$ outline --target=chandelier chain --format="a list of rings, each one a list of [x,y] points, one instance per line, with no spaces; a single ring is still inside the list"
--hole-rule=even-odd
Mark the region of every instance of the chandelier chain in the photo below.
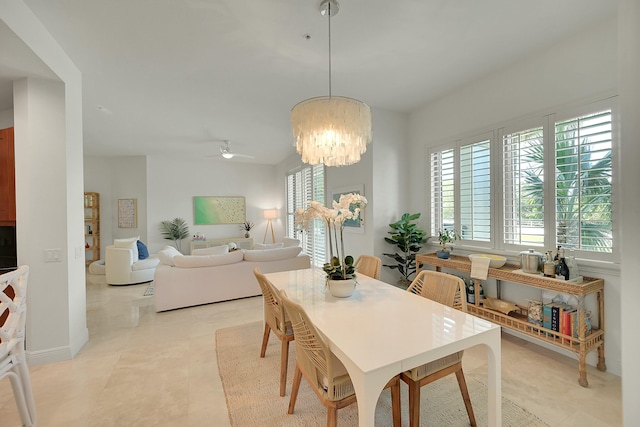
[[[331,73],[332,69],[331,52],[331,2],[329,2],[328,5],[328,44],[329,60],[328,58],[329,66],[329,98],[331,98],[332,92],[332,82]]]

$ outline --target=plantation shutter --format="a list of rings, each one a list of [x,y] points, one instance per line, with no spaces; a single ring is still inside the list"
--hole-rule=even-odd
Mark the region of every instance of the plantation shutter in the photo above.
[[[503,164],[503,238],[505,243],[509,244],[533,246],[544,246],[544,185],[543,127],[534,128],[504,135],[502,139]]]
[[[558,244],[566,248],[611,253],[613,248],[612,233],[613,229],[612,218],[612,119],[611,110],[604,111],[555,123],[556,239]]]
[[[431,236],[437,236],[439,230],[447,229],[453,230],[455,226],[454,221],[455,194],[454,173],[454,149],[448,149],[436,152],[430,154],[431,178]]]
[[[491,234],[491,200],[490,139],[461,146],[460,151],[460,220],[461,226],[459,232],[462,239],[490,242]]]
[[[326,226],[322,221],[314,220],[303,233],[297,233],[295,226],[295,213],[297,209],[306,209],[312,199],[323,203],[325,199],[324,180],[324,165],[320,165],[310,166],[289,173],[286,178],[287,192],[287,236],[300,239],[302,244],[303,250],[310,256],[312,265],[317,266],[322,266],[326,261]]]

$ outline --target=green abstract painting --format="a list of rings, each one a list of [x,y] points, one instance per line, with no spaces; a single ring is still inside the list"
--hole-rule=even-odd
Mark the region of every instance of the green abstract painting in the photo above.
[[[194,196],[194,225],[227,224],[241,224],[245,222],[246,218],[246,206],[244,197],[232,197],[222,196],[218,197],[212,196]]]

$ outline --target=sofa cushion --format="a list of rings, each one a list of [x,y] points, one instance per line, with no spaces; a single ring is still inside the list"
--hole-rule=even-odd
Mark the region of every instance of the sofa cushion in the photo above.
[[[136,241],[138,252],[138,259],[140,260],[144,260],[148,258],[149,256],[148,248],[147,247],[142,241],[138,240],[139,241]]]
[[[133,262],[137,261],[139,258],[137,242],[139,240],[139,236],[135,237],[122,239],[114,239],[114,247],[119,248],[131,249],[133,252]]]
[[[287,248],[278,248],[263,250],[244,250],[244,260],[249,261],[272,261],[285,259],[292,258],[296,256],[301,252],[302,248],[300,247],[289,247]]]
[[[279,243],[265,244],[255,243],[254,245],[254,249],[259,250],[271,249],[278,248],[283,248],[284,244],[283,243]]]
[[[224,254],[229,252],[229,246],[227,245],[221,245],[219,246],[214,246],[206,248],[196,249],[192,251],[191,255],[219,255]]]
[[[174,257],[177,255],[182,255],[177,249],[171,246],[165,246],[165,248],[157,253],[161,263],[167,265],[171,266],[175,266],[174,261]]]
[[[159,258],[155,257],[149,257],[145,259],[135,262],[132,266],[132,271],[138,271],[152,269],[156,268],[160,261]]]
[[[173,259],[175,267],[188,268],[204,267],[217,266],[237,263],[243,261],[243,253],[240,251],[234,251],[225,254],[215,255],[191,255],[187,256],[183,255],[176,255]]]
[[[282,240],[284,247],[295,247],[300,246],[300,240],[298,239],[286,237],[285,236]]]

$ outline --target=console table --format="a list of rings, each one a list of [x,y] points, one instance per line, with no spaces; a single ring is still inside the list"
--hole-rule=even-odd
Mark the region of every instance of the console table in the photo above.
[[[508,315],[484,307],[479,295],[480,287],[475,285],[475,304],[467,304],[468,312],[524,334],[569,350],[578,354],[579,384],[584,387],[588,386],[586,371],[586,355],[597,348],[598,356],[597,370],[606,371],[604,348],[604,280],[597,278],[583,277],[583,283],[573,283],[561,280],[518,272],[520,265],[506,264],[499,269],[489,268],[487,276],[497,280],[499,290],[501,280],[554,291],[577,296],[579,301],[578,312],[579,323],[580,327],[577,338],[571,335],[566,335],[527,321],[527,308],[519,306],[519,312],[512,312]],[[449,259],[439,259],[435,253],[416,255],[417,272],[424,265],[431,265],[438,271],[444,268],[470,273],[471,269],[471,262],[467,257],[451,255]],[[584,319],[584,296],[595,293],[597,300],[597,328],[593,328],[588,335]]]
[[[253,249],[254,245],[253,242],[253,238],[236,237],[234,238],[219,238],[203,240],[192,240],[190,243],[190,253],[193,253],[193,249],[201,249],[215,246],[219,246],[228,244],[232,242],[236,242],[238,249]]]

